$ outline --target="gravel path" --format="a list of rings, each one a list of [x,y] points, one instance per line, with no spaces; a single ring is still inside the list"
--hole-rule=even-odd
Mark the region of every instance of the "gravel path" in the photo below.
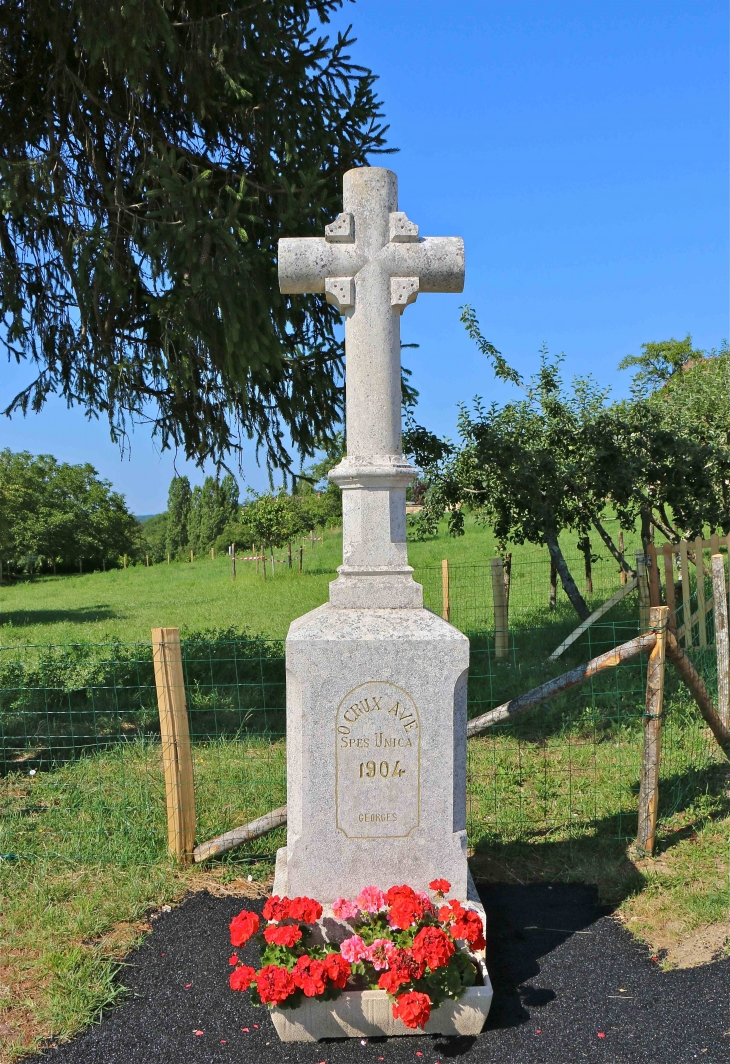
[[[477,1038],[452,1039],[415,1037],[285,1045],[279,1042],[265,1009],[252,1007],[246,994],[233,994],[228,988],[228,922],[242,907],[261,908],[237,898],[216,899],[205,893],[190,897],[180,908],[159,916],[145,945],[129,957],[124,979],[132,992],[125,1004],[108,1012],[101,1023],[67,1044],[32,1059],[53,1064],[228,1064],[235,1061],[256,1064],[377,1064],[444,1064],[452,1060],[501,1064],[676,1064],[730,1064],[730,958],[692,970],[664,972],[618,923],[600,911],[592,888],[558,884],[551,886],[485,885],[479,889],[489,915],[489,969],[496,993],[485,1031]]]

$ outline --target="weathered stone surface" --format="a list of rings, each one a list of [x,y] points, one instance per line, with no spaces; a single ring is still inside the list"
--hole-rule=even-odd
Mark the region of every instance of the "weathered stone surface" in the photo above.
[[[285,894],[307,894],[329,903],[338,895],[350,896],[371,882],[385,889],[402,881],[424,891],[433,878],[444,877],[452,883],[452,895],[467,898],[466,833],[466,684],[469,650],[467,637],[425,609],[339,609],[327,604],[292,623],[287,641],[287,880]]]
[[[447,1000],[432,1012],[424,1030],[407,1028],[401,1021],[393,1018],[391,1004],[384,990],[346,992],[331,1002],[307,1000],[295,1010],[272,1009],[271,1016],[281,1041],[316,1041],[327,1038],[395,1036],[412,1035],[475,1036],[480,1033],[490,1009],[493,993],[486,967],[481,959],[479,966],[485,985],[470,988],[455,1002]]]
[[[405,489],[416,474],[401,451],[400,315],[423,292],[460,292],[464,282],[464,247],[461,238],[420,238],[418,227],[398,208],[396,175],[384,168],[362,168],[346,172],[343,181],[343,211],[326,229],[324,238],[286,238],[279,241],[279,281],[284,293],[322,293],[345,317],[347,370],[346,389],[347,458],[329,475],[343,490],[344,559],[337,581],[331,586],[331,603],[340,607],[414,608],[423,601],[407,562],[405,538]]]

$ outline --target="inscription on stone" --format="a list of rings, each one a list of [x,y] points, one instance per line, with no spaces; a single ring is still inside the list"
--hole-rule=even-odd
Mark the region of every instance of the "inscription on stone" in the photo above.
[[[406,837],[420,822],[420,717],[414,701],[404,689],[385,681],[372,681],[355,687],[348,693],[337,708],[335,724],[336,804],[337,827],[349,838]]]

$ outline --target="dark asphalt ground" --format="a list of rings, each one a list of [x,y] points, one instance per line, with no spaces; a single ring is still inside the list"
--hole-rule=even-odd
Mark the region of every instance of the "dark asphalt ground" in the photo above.
[[[265,1008],[254,1008],[246,995],[228,990],[228,921],[242,908],[262,907],[234,898],[216,899],[205,893],[192,896],[179,909],[160,915],[144,945],[130,957],[123,978],[132,993],[124,1004],[106,1013],[102,1021],[69,1043],[32,1059],[49,1064],[228,1064],[235,1061],[268,1064],[376,1064],[444,1064],[451,1061],[509,1064],[681,1064],[730,1064],[730,958],[692,970],[664,972],[618,923],[599,909],[593,888],[556,884],[552,886],[484,885],[479,889],[488,912],[489,970],[496,992],[485,1030],[478,1038],[454,1039],[411,1037],[284,1045],[280,1043]],[[247,963],[255,964],[252,947]]]

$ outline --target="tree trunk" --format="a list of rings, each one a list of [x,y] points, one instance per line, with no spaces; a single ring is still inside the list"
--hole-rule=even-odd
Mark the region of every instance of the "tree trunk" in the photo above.
[[[593,594],[592,571],[592,553],[590,540],[587,535],[578,540],[578,549],[584,554],[585,588],[586,594]]]
[[[545,533],[545,541],[549,551],[551,559],[560,577],[562,585],[572,605],[581,621],[586,620],[591,613],[571,574],[561,550],[555,532]]]
[[[649,546],[653,541],[653,529],[650,518],[650,512],[643,508],[641,510],[641,537],[645,558],[648,558],[648,550]]]
[[[607,532],[598,518],[593,517],[591,521],[607,547],[619,565],[622,570],[628,573],[632,573],[632,571],[622,554],[617,548],[608,532]]]

